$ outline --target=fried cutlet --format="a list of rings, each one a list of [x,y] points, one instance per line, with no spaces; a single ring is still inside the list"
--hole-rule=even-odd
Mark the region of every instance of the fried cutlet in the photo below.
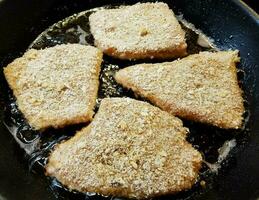
[[[145,98],[162,109],[174,115],[184,118],[213,125],[221,128],[232,129],[240,128],[242,124],[244,110],[242,92],[238,85],[236,64],[239,60],[238,51],[223,51],[219,52],[202,52],[198,54],[191,55],[182,59],[171,62],[152,64],[141,64],[125,68],[116,73],[115,77],[116,81],[125,87],[132,89],[136,94]]]
[[[55,177],[63,184],[69,188],[82,192],[94,192],[105,195],[134,198],[140,199],[145,198],[150,198],[155,196],[174,193],[191,188],[196,181],[202,160],[201,154],[193,148],[191,144],[186,141],[186,136],[188,129],[184,128],[181,120],[158,108],[153,106],[148,103],[128,98],[106,98],[101,101],[100,107],[91,124],[77,133],[74,137],[69,140],[57,145],[49,157],[46,169],[47,175]]]
[[[89,19],[90,25],[90,29],[95,41],[95,45],[99,48],[106,54],[113,57],[121,59],[142,59],[153,58],[162,59],[180,57],[186,55],[186,51],[187,45],[185,41],[185,33],[182,29],[173,12],[166,3],[157,2],[155,3],[140,3],[130,6],[125,6],[115,9],[106,9],[100,10],[90,15]]]
[[[30,49],[21,57],[16,59],[3,70],[8,83],[13,92],[17,100],[18,107],[32,127],[37,130],[42,130],[51,127],[55,128],[78,123],[90,121],[94,113],[94,109],[99,82],[99,77],[100,67],[102,60],[102,52],[95,47],[76,44],[66,44],[40,50]]]

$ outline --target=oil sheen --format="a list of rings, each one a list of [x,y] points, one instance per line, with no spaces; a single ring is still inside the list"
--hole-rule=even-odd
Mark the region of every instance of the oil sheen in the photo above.
[[[44,174],[44,166],[47,162],[48,155],[55,145],[61,141],[69,139],[77,131],[87,124],[72,126],[58,130],[50,129],[42,133],[34,131],[28,124],[19,110],[16,104],[13,96],[11,90],[9,90],[8,98],[5,104],[6,108],[5,117],[5,124],[6,126],[17,142],[26,153],[26,160],[28,161],[29,169],[34,173]],[[192,122],[184,120],[184,125],[191,129],[187,140],[197,149],[202,153],[204,161],[204,165],[200,174],[199,181],[206,182],[207,189],[212,184],[217,173],[226,166],[230,164],[229,159],[232,151],[236,145],[241,145],[245,143],[247,139],[245,132],[249,131],[246,126],[241,130],[223,130],[203,124]],[[39,35],[37,39],[30,44],[29,48],[42,49],[60,44],[73,43],[79,43],[85,45],[93,45],[93,38],[90,32],[88,17],[92,13],[99,9],[104,9],[108,7],[101,7],[75,14],[63,20],[58,22]],[[133,92],[125,89],[116,83],[113,77],[114,73],[118,70],[129,65],[136,64],[141,61],[123,61],[104,56],[100,77],[100,83],[96,111],[102,98],[109,97],[128,97],[140,99],[134,96]],[[204,34],[193,25],[184,20],[183,16],[179,15],[178,18],[182,27],[186,32],[186,38],[188,46],[188,54],[198,53],[200,51],[218,51],[212,40]],[[91,193],[82,194],[75,191],[69,191],[55,179],[49,178],[51,188],[57,198],[71,199],[110,198]],[[176,199],[187,199],[205,190],[200,186],[199,182],[189,191],[180,193],[175,196]],[[145,60],[145,62],[156,62],[156,60]],[[246,116],[246,122],[249,116],[247,111]]]

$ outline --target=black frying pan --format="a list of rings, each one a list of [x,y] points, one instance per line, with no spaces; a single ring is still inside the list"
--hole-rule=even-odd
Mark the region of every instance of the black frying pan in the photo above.
[[[191,195],[192,199],[257,199],[259,195],[259,107],[259,78],[259,53],[258,49],[259,45],[259,27],[258,16],[240,1],[214,0],[173,0],[171,1],[166,1],[174,10],[178,14],[182,13],[185,19],[192,23],[206,34],[215,40],[216,45],[221,49],[227,49],[231,48],[240,50],[242,60],[240,67],[244,72],[240,77],[247,102],[246,107],[250,114],[249,120],[246,126],[246,130],[233,136],[237,139],[238,145],[233,149],[224,166],[219,172],[218,176],[214,177],[211,185],[204,189],[195,189],[185,195],[171,196],[170,199],[178,199],[185,198]],[[14,0],[10,1],[0,1],[0,64],[1,68],[23,53],[35,38],[50,25],[70,15],[90,8],[113,4],[120,4],[125,1],[113,1],[105,0],[101,1],[83,0],[65,0],[35,1]],[[0,200],[5,199],[55,199],[53,192],[49,188],[49,182],[41,175],[29,172],[25,154],[16,143],[11,135],[7,130],[3,123],[7,89],[5,81],[1,70],[0,80],[1,108],[0,141]],[[72,198],[83,197],[79,195],[66,194],[58,197]],[[200,131],[210,135],[210,129],[200,125]],[[217,140],[217,137],[212,137],[208,136],[208,141]],[[132,3],[138,2],[134,0],[129,2]],[[170,197],[164,197],[165,200]]]

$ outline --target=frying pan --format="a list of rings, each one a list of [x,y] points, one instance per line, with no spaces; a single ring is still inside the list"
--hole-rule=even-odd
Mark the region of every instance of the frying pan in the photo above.
[[[199,29],[214,40],[216,45],[221,49],[239,49],[241,56],[241,63],[239,67],[243,72],[241,76],[242,82],[242,86],[246,100],[246,107],[249,112],[249,116],[247,124],[247,130],[236,136],[238,143],[236,147],[232,150],[228,158],[228,164],[218,174],[210,187],[203,189],[190,197],[194,199],[259,199],[259,193],[259,89],[259,53],[258,49],[259,45],[259,25],[258,16],[248,7],[242,1],[220,0],[173,0],[169,1],[164,1],[178,14],[182,14],[186,20],[192,23]],[[98,1],[86,0],[51,0],[47,1],[19,0],[13,0],[11,1],[0,1],[0,64],[1,68],[5,66],[15,58],[21,55],[27,49],[29,45],[41,32],[54,23],[66,17],[78,12],[92,8],[105,5],[126,3],[124,1],[114,0],[115,1],[107,0]],[[4,116],[6,92],[6,83],[3,74],[1,70],[0,79],[0,112],[1,116],[0,131],[0,200],[5,199],[11,200],[16,199],[34,200],[37,199],[55,199],[53,194],[48,185],[48,181],[41,175],[29,172],[25,154],[23,150],[19,147],[4,125]],[[181,197],[170,196],[170,199],[181,199]],[[139,1],[131,0],[130,5]],[[75,198],[68,195],[66,199]],[[210,134],[209,130],[206,134]],[[239,137],[243,139],[238,140]]]

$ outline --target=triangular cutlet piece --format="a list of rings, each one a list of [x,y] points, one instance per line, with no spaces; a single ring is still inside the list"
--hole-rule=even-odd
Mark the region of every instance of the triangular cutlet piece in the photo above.
[[[28,51],[20,58],[16,59],[3,70],[8,83],[12,90],[17,100],[18,107],[33,128],[37,130],[42,130],[51,127],[57,128],[67,125],[90,121],[94,113],[94,109],[99,83],[99,77],[100,67],[102,60],[102,52],[95,47],[76,44],[66,44],[40,50],[32,49]]]
[[[223,128],[229,129],[231,128],[236,129],[242,127],[242,115],[244,111],[242,92],[238,85],[236,64],[239,60],[238,51],[224,51],[220,52],[202,52],[198,54],[191,55],[178,61],[153,64],[141,64],[125,68],[116,73],[115,77],[116,81],[125,87],[131,89],[137,94],[145,98],[162,109],[174,115],[191,120],[207,123]]]
[[[130,6],[124,6],[114,9],[105,9],[99,10],[90,15],[89,19],[91,32],[95,40],[95,45],[99,48],[106,54],[119,59],[139,59],[154,58],[161,59],[178,57],[186,55],[186,49],[187,45],[185,41],[185,33],[181,27],[174,14],[167,4],[159,2],[154,3],[140,3]]]
[[[201,154],[196,150],[186,140],[187,129],[183,127],[181,120],[153,106],[148,103],[127,98],[106,98],[101,101],[100,107],[91,124],[77,133],[73,138],[58,145],[50,155],[46,169],[47,175],[55,177],[63,184],[69,188],[82,192],[95,192],[104,195],[135,198],[139,199],[152,197],[165,194],[174,193],[191,188],[196,181],[202,160]]]

